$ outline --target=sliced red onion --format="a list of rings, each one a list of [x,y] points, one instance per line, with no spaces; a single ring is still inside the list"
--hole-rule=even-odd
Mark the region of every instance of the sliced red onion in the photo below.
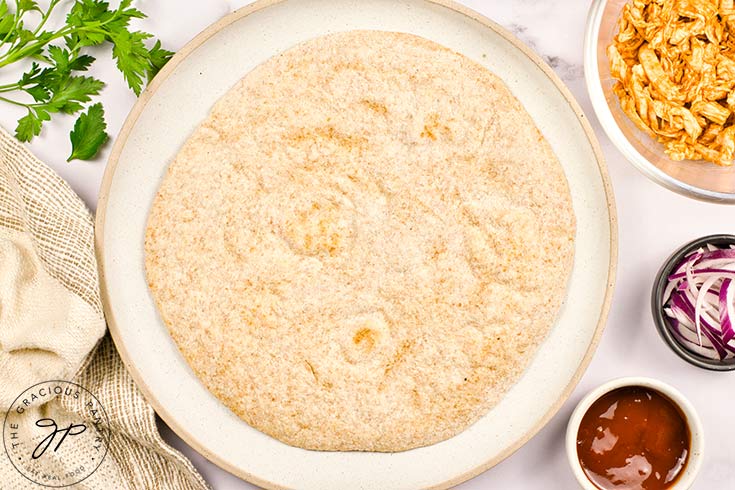
[[[728,249],[718,249],[706,251],[702,251],[702,260],[717,259],[735,259],[735,249],[730,248]]]
[[[721,279],[717,277],[708,277],[702,284],[699,290],[694,289],[696,298],[695,311],[695,324],[697,333],[700,339],[700,346],[701,344],[701,332],[702,312],[708,310],[709,303],[707,301],[707,294],[717,281]],[[689,291],[693,291],[691,285],[690,285]]]
[[[690,272],[697,277],[707,278],[712,275],[715,275],[719,277],[728,277],[735,278],[735,262],[732,269],[714,268],[706,268],[694,269]],[[681,272],[670,275],[668,278],[669,281],[673,281],[677,279],[682,279],[686,277],[686,272]]]
[[[711,324],[712,319],[706,314],[700,318],[700,329],[698,333],[695,323],[695,308],[687,293],[676,293],[671,297],[672,311],[677,312],[677,317],[683,325],[690,329],[696,338],[696,344],[700,346],[704,345],[701,335],[705,335],[716,350],[720,351],[724,354],[727,348],[717,335],[717,331]],[[735,347],[731,347],[734,353]]]
[[[701,331],[712,343],[715,348],[720,347],[725,350],[735,353],[735,347],[723,342],[719,335],[719,330],[713,326],[717,322],[705,311],[700,311],[700,323]],[[682,293],[676,298],[671,298],[676,301],[678,305],[686,314],[688,323],[692,331],[696,333],[696,323],[691,319],[695,318],[695,305],[688,290]]]
[[[735,306],[734,302],[735,296],[735,288],[732,283],[732,279],[728,278],[723,280],[720,290],[719,295],[720,321],[722,329],[724,342],[729,343],[735,336],[735,330],[733,329],[732,320],[735,316]]]
[[[723,359],[735,358],[735,280],[735,247],[724,249],[709,245],[694,251],[687,255],[668,277],[668,282],[662,298],[664,314],[668,317],[670,329],[675,338],[686,348],[699,355],[712,359]]]

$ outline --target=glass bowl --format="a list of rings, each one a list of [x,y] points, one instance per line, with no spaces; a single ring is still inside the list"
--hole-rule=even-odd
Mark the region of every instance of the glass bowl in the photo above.
[[[615,81],[611,75],[606,51],[617,31],[617,22],[623,7],[629,0],[594,0],[589,13],[584,43],[584,66],[586,82],[595,113],[608,136],[623,155],[640,171],[652,180],[671,190],[686,196],[713,202],[735,204],[735,167],[724,167],[702,161],[673,161],[665,154],[662,146],[640,130],[629,120],[620,107],[617,97],[612,90]]]

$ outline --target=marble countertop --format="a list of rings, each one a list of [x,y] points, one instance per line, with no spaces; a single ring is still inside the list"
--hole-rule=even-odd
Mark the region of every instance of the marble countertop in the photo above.
[[[507,460],[458,488],[467,490],[487,488],[565,490],[578,488],[566,460],[563,436],[567,421],[575,405],[587,391],[612,378],[637,375],[658,378],[675,386],[691,400],[703,420],[706,438],[705,461],[694,490],[729,487],[735,482],[735,426],[732,422],[730,403],[735,403],[734,374],[707,372],[686,364],[673,354],[660,339],[654,328],[648,305],[650,288],[656,271],[669,253],[686,241],[707,234],[734,231],[735,208],[698,202],[667,191],[638,173],[611,144],[595,119],[583,80],[582,45],[589,0],[459,0],[464,4],[508,28],[546,60],[569,87],[587,114],[601,143],[615,189],[619,221],[619,260],[617,285],[607,327],[594,359],[579,385],[558,413],[540,433]],[[137,0],[137,6],[150,15],[148,19],[140,22],[143,28],[156,34],[169,49],[177,50],[202,29],[229,12],[251,2],[244,0]],[[29,147],[39,157],[60,173],[94,210],[110,144],[94,162],[64,162],[69,150],[68,135],[74,118],[63,117],[54,120]],[[109,82],[101,96],[107,112],[108,132],[115,137],[135,99],[103,49],[91,72]],[[216,490],[228,490],[257,488],[220,469],[195,452],[162,425],[164,437],[188,456]],[[0,124],[11,131],[22,112],[2,105]]]

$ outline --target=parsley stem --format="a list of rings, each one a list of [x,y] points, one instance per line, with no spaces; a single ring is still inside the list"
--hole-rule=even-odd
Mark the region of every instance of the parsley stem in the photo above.
[[[34,52],[55,40],[76,32],[97,32],[106,35],[110,34],[107,31],[100,28],[108,23],[117,19],[113,17],[104,22],[99,22],[91,23],[87,26],[73,28],[68,26],[56,32],[51,36],[41,41],[25,45],[23,48],[16,51],[12,49],[0,57],[0,69],[24,58],[29,54]]]
[[[50,37],[43,41],[39,41],[25,45],[24,47],[16,51],[13,48],[2,56],[0,56],[0,68],[2,68],[18,61],[24,58],[29,54],[34,52],[56,39],[63,37],[71,32],[71,29],[67,27],[60,30]]]
[[[3,101],[14,105],[23,107],[28,108],[30,104],[27,104],[10,99],[0,96],[0,101]]]
[[[16,12],[13,18],[13,24],[11,28],[7,32],[3,38],[0,42],[0,46],[1,45],[8,41],[12,33],[16,31],[18,26],[18,22],[21,16],[21,9],[19,8],[19,4],[16,0]]]
[[[43,15],[40,22],[33,32],[33,35],[36,36],[40,31],[46,23],[55,7],[61,0],[51,0],[51,1],[47,10]]]
[[[0,92],[6,92],[18,90],[22,89],[22,85],[18,82],[13,83],[4,85],[0,85]]]

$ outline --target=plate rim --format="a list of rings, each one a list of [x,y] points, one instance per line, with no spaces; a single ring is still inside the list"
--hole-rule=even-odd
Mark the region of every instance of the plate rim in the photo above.
[[[290,0],[258,0],[234,11],[205,28],[182,47],[149,83],[130,111],[116,138],[106,164],[98,195],[94,237],[100,288],[100,295],[107,324],[115,345],[126,368],[147,401],[168,426],[186,443],[205,458],[227,472],[263,488],[277,490],[285,488],[228,463],[204,448],[194,436],[176,422],[174,418],[157,399],[132,361],[125,345],[120,338],[120,333],[111,308],[105,272],[104,249],[104,228],[108,199],[113,179],[120,157],[132,130],[154,94],[180,63],[186,59],[199,47],[224,28],[254,13]],[[570,396],[584,374],[598,346],[607,322],[617,274],[618,242],[617,213],[613,189],[605,160],[597,137],[581,107],[568,88],[541,57],[509,31],[487,17],[453,0],[422,0],[457,12],[481,24],[503,38],[534,63],[554,85],[564,98],[576,116],[593,151],[603,186],[609,219],[610,235],[610,256],[605,294],[596,327],[588,347],[574,374],[559,397],[533,427],[497,455],[472,469],[440,483],[426,487],[422,490],[441,490],[458,485],[488,470],[513,454],[537,434],[557,413]]]

